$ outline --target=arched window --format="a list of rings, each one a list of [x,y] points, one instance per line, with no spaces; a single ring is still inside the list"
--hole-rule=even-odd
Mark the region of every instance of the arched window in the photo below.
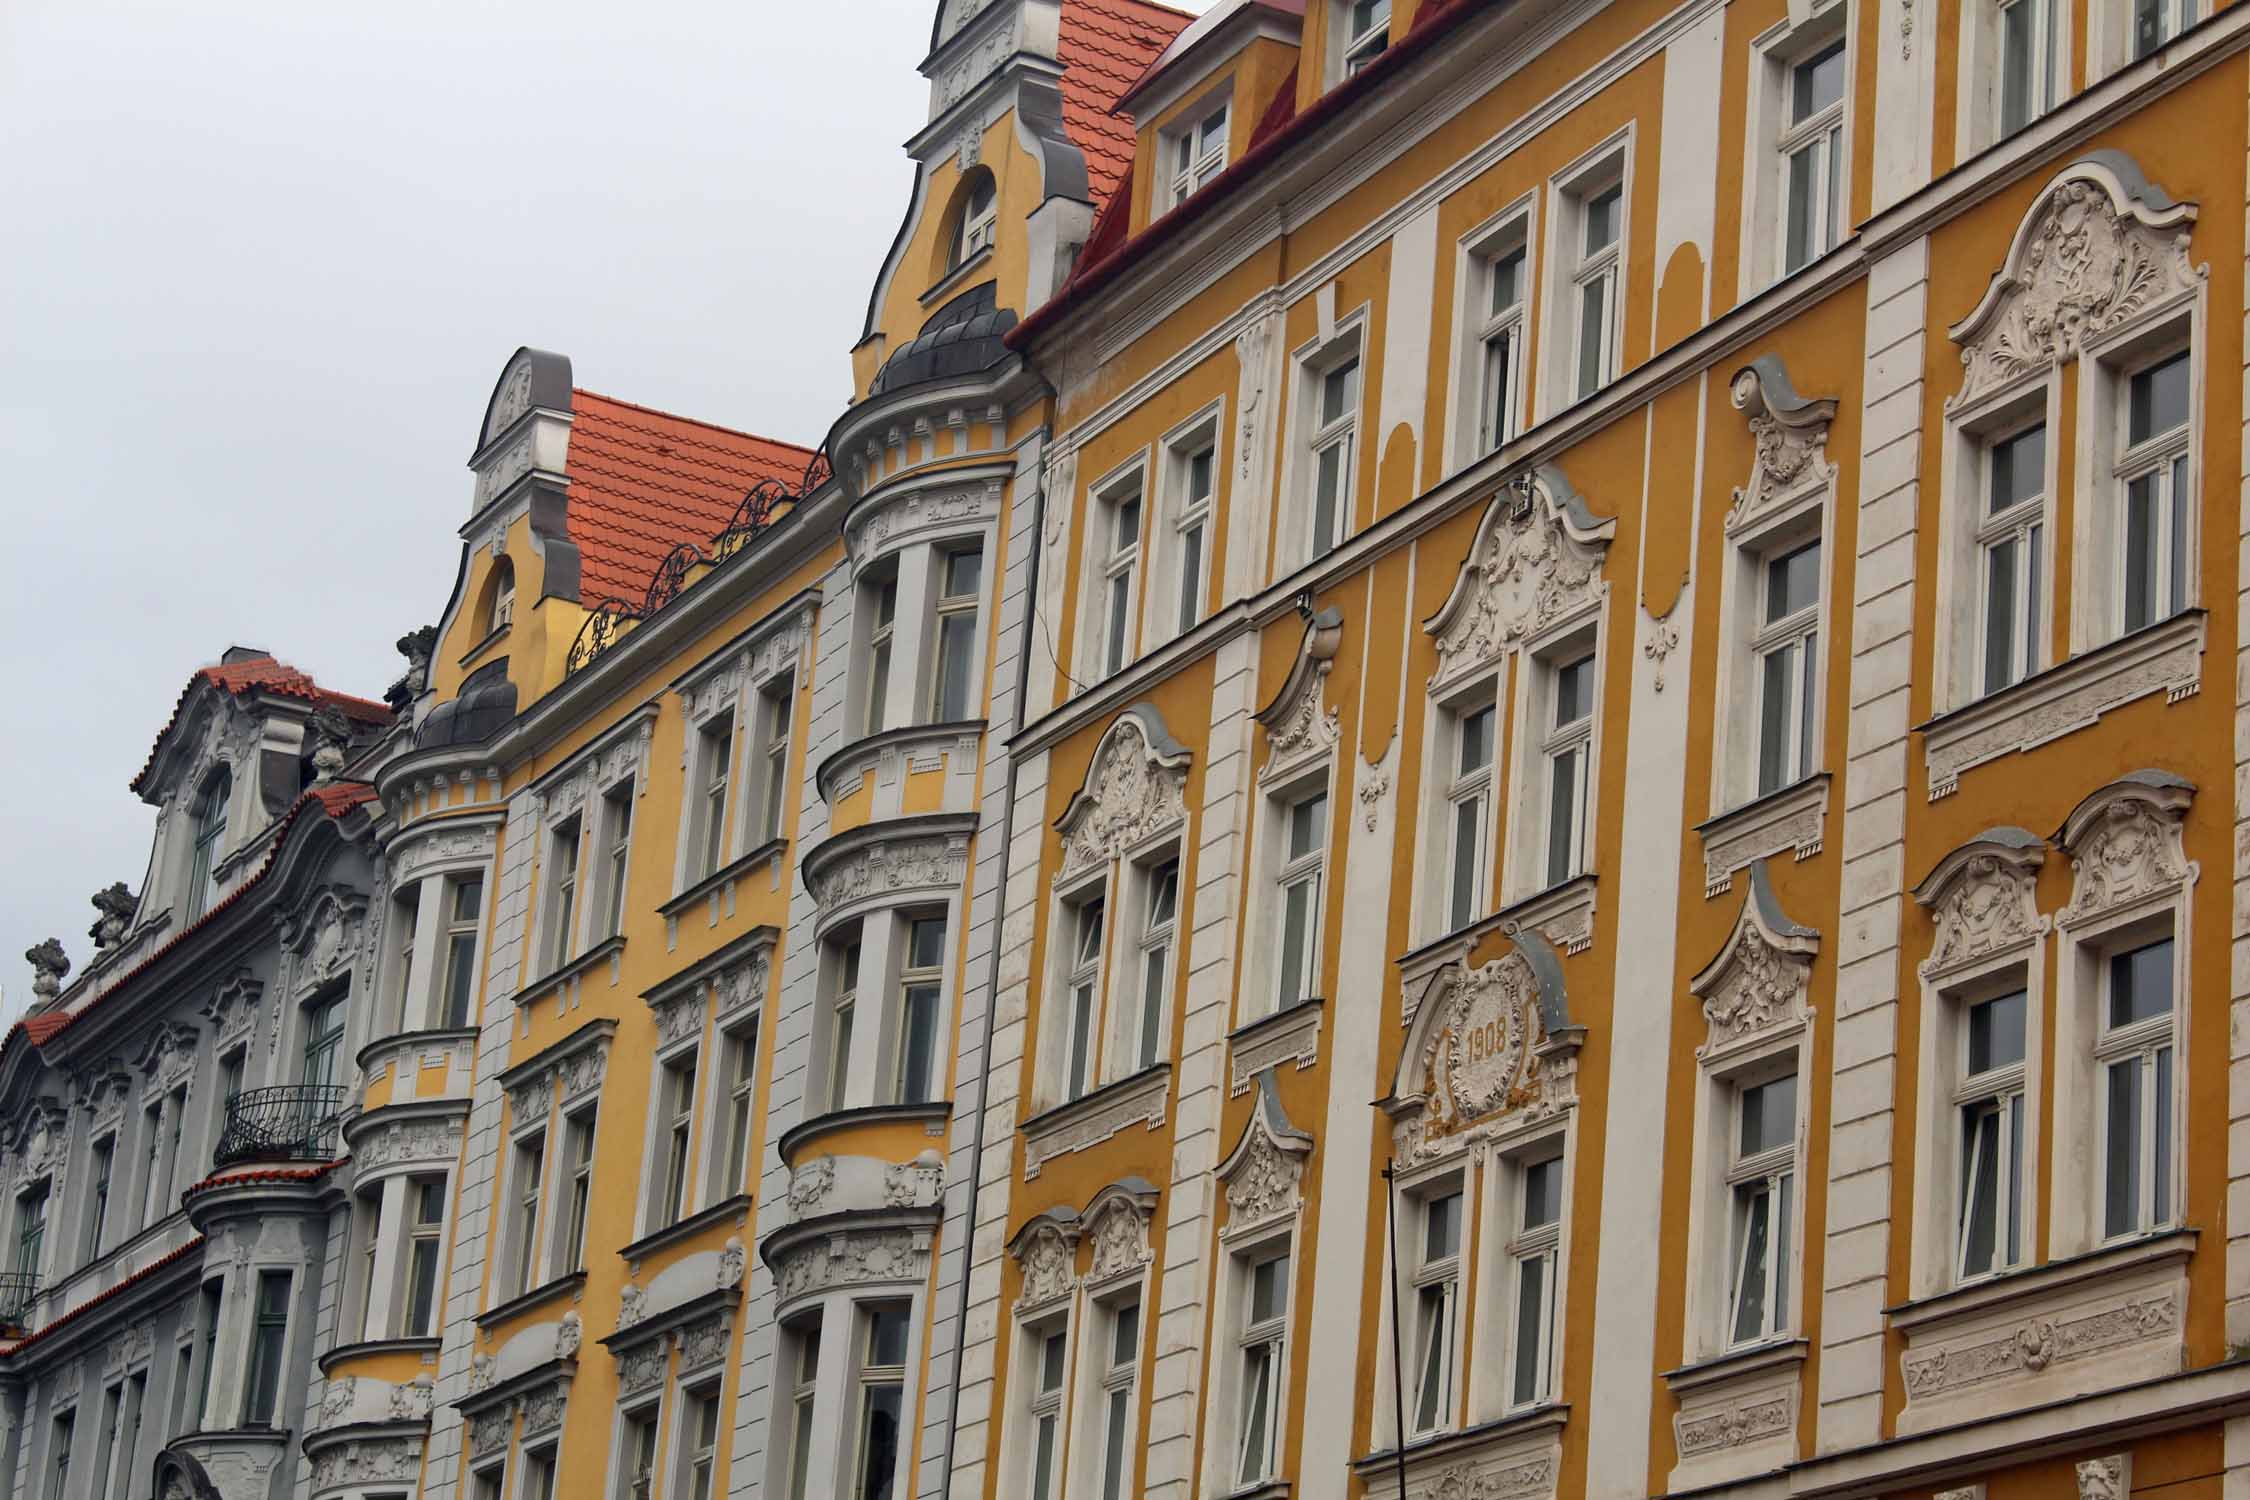
[[[979,167],[964,180],[956,195],[958,207],[947,270],[956,269],[992,244],[996,225],[996,186],[990,170]]]
[[[515,597],[515,582],[512,561],[504,556],[496,562],[488,579],[483,624],[488,635],[511,624]]]
[[[223,765],[209,778],[195,810],[194,837],[188,887],[188,920],[193,921],[209,909],[216,894],[215,868],[225,836],[231,793],[231,773]]]

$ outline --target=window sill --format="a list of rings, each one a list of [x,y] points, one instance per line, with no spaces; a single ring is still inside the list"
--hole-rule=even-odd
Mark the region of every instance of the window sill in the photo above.
[[[972,254],[958,265],[950,269],[918,297],[921,306],[928,308],[949,297],[990,264],[996,252],[994,245],[988,244]]]
[[[339,1345],[322,1353],[315,1362],[323,1378],[328,1378],[337,1365],[360,1357],[411,1354],[434,1357],[440,1350],[441,1338],[431,1337],[405,1337],[365,1340]]]
[[[1738,1480],[1774,1469],[1797,1457],[1803,1371],[1810,1354],[1808,1340],[1790,1336],[1713,1357],[1665,1373],[1664,1378],[1679,1403],[1673,1419],[1677,1459],[1666,1484],[1673,1491]]]
[[[705,898],[716,898],[723,888],[736,882],[769,862],[778,860],[788,847],[787,838],[777,838],[753,849],[701,879],[656,909],[669,923],[674,922]]]
[[[826,758],[815,771],[815,782],[824,803],[832,809],[841,798],[855,794],[886,758],[903,757],[907,773],[941,770],[947,749],[960,740],[971,741],[971,755],[987,729],[987,720],[976,719],[922,723],[885,729],[850,742]]]
[[[1149,1068],[1106,1085],[1076,1099],[1048,1109],[1020,1123],[1018,1132],[1024,1148],[1023,1178],[1037,1179],[1045,1162],[1103,1143],[1138,1122],[1152,1132],[1164,1126],[1170,1087],[1171,1064],[1162,1061]]]
[[[2207,631],[2206,611],[2193,607],[2166,620],[2094,648],[2003,689],[1931,719],[1915,728],[1923,738],[1929,800],[1934,801],[1956,792],[1962,772],[2018,751],[2027,751],[2097,722],[2104,713],[2162,689],[2169,704],[2198,693]]]
[[[588,1278],[587,1270],[580,1269],[551,1280],[481,1313],[474,1320],[479,1329],[487,1332],[523,1314],[556,1300],[567,1291],[574,1302],[581,1295]]]
[[[622,954],[626,940],[621,935],[608,938],[557,968],[520,987],[512,998],[519,1008],[534,1002],[542,995],[581,978],[605,959],[615,959]],[[613,965],[612,982],[616,979]]]
[[[1550,1402],[1464,1429],[1432,1434],[1408,1441],[1403,1455],[1410,1474],[1420,1466],[1448,1460],[1465,1460],[1481,1470],[1478,1459],[1491,1459],[1511,1468],[1527,1456],[1522,1440],[1533,1439],[1532,1451],[1559,1446],[1561,1432],[1567,1425],[1571,1407],[1564,1403]],[[1399,1449],[1372,1452],[1351,1462],[1354,1473],[1370,1484],[1371,1490],[1400,1463]],[[1516,1493],[1516,1486],[1507,1486],[1507,1493]],[[1546,1489],[1553,1490],[1552,1473]]]
[[[1273,1014],[1261,1017],[1235,1029],[1228,1037],[1229,1075],[1229,1097],[1239,1097],[1249,1092],[1257,1075],[1294,1058],[1298,1070],[1313,1068],[1319,1060],[1319,1042],[1326,1001],[1321,997],[1309,997]]]
[[[1706,900],[1730,891],[1736,874],[1757,860],[1792,851],[1800,862],[1822,851],[1832,775],[1818,770],[1796,782],[1717,815],[1696,826],[1704,850]]]
[[[644,1236],[622,1247],[617,1253],[620,1259],[629,1262],[637,1262],[666,1247],[690,1238],[704,1230],[733,1218],[740,1225],[747,1217],[753,1203],[752,1194],[738,1193]]]
[[[492,647],[508,638],[512,630],[512,622],[500,625],[470,647],[458,659],[457,665],[466,667],[482,656]]]

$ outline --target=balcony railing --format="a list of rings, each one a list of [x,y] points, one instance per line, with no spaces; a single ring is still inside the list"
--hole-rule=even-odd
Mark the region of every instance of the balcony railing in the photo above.
[[[30,1331],[33,1306],[40,1293],[40,1281],[37,1276],[25,1273],[0,1273],[0,1335],[19,1336]]]
[[[243,1090],[227,1100],[225,1125],[214,1153],[214,1165],[221,1168],[256,1161],[328,1161],[337,1154],[340,1116],[349,1092],[342,1086],[288,1085]]]

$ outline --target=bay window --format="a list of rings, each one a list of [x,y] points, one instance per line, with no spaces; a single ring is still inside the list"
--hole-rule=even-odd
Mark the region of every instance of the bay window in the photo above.
[[[898,583],[895,568],[882,575],[864,578],[860,591],[868,642],[862,716],[865,733],[872,735],[887,727],[887,708],[897,625]]]
[[[927,1103],[935,1099],[938,1082],[938,1030],[947,927],[944,917],[911,918],[906,925],[906,951],[899,978],[897,1009],[893,1039],[897,1049],[894,1100],[903,1104]]]
[[[409,1235],[405,1319],[402,1332],[405,1337],[429,1337],[435,1333],[447,1185],[442,1177],[414,1179],[407,1191],[413,1209]]]
[[[481,921],[482,877],[475,874],[450,879],[444,887],[448,901],[445,932],[445,961],[442,1024],[450,1029],[469,1026],[474,1006],[478,938]],[[404,938],[410,950],[415,930],[410,921]]]
[[[931,697],[927,712],[934,723],[966,720],[982,707],[978,671],[978,624],[982,569],[982,548],[970,546],[941,554],[937,561],[939,581],[935,606],[935,664],[931,679]]]

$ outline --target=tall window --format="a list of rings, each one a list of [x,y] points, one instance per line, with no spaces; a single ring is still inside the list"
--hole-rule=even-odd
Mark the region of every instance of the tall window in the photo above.
[[[994,179],[989,171],[974,172],[967,187],[949,261],[949,269],[956,268],[993,244],[996,226],[996,196]]]
[[[600,877],[602,886],[599,934],[604,939],[621,934],[628,880],[633,790],[632,782],[628,781],[608,791],[602,799],[603,844]]]
[[[292,1274],[286,1271],[261,1271],[258,1276],[243,1419],[245,1427],[272,1426],[283,1375],[283,1364],[288,1326]]]
[[[1337,547],[1352,518],[1355,443],[1360,391],[1360,362],[1357,353],[1315,374],[1315,421],[1310,446],[1313,486],[1308,557],[1317,559]]]
[[[1328,829],[1328,799],[1324,788],[1285,806],[1281,821],[1282,847],[1277,889],[1278,919],[1275,929],[1279,940],[1277,1006],[1284,1008],[1315,995],[1319,979],[1318,969],[1322,880],[1325,842]]]
[[[1842,184],[1846,173],[1842,156],[1846,46],[1839,40],[1789,68],[1786,126],[1780,143],[1785,183],[1783,211],[1783,271],[1792,273],[1833,248],[1840,236]]]
[[[303,1081],[312,1086],[331,1086],[338,1083],[345,1031],[346,993],[339,991],[315,1001],[306,1008]]]
[[[222,765],[207,781],[195,813],[192,854],[187,893],[188,920],[193,921],[209,910],[217,895],[216,866],[222,854],[231,797],[231,772]]]
[[[2133,631],[2184,609],[2187,585],[2189,388],[2188,354],[2183,351],[2132,374],[2127,382],[2126,448],[2117,465],[2117,478],[2124,491],[2124,629]]]
[[[75,1433],[75,1409],[54,1416],[51,1422],[46,1500],[68,1500],[71,1459]]]
[[[759,706],[763,718],[761,756],[763,773],[757,825],[761,843],[770,843],[782,837],[787,789],[787,768],[791,745],[794,692],[794,676],[784,675],[760,689]]]
[[[2193,24],[2197,17],[2196,0],[2133,0],[2132,19],[2133,58],[2137,60],[2148,55]]]
[[[1999,0],[1998,27],[2000,74],[1998,93],[1999,129],[2003,136],[2016,133],[2051,108],[2055,97],[2055,0]]]
[[[100,1423],[97,1430],[91,1495],[106,1499],[123,1398],[123,1383],[119,1382],[107,1387],[103,1392]]]
[[[884,729],[887,719],[887,702],[896,632],[897,582],[895,574],[868,580],[863,589],[869,632],[868,668],[864,712],[865,731],[871,735]]]
[[[1067,1340],[1064,1328],[1060,1324],[1034,1332],[1034,1370],[1028,1414],[1033,1427],[1031,1489],[1032,1500],[1054,1500],[1060,1490],[1062,1449],[1061,1431],[1064,1387],[1067,1368]]]
[[[1735,1092],[1735,1118],[1729,1171],[1733,1254],[1728,1329],[1730,1346],[1748,1345],[1773,1337],[1786,1328],[1795,1154],[1796,1074],[1789,1073],[1765,1082],[1740,1086]]]
[[[551,841],[550,871],[551,877],[547,916],[545,967],[551,970],[559,968],[570,958],[574,950],[573,924],[576,918],[580,852],[580,823],[574,816],[557,828]]]
[[[981,683],[976,667],[982,551],[973,546],[940,555],[940,584],[936,605],[936,660],[929,711],[933,722],[965,721],[982,706],[978,693]]]
[[[149,1370],[143,1368],[129,1376],[126,1384],[124,1413],[120,1428],[118,1461],[114,1467],[119,1473],[131,1473],[135,1466],[144,1424]]]
[[[1509,1405],[1524,1408],[1549,1399],[1553,1390],[1554,1337],[1563,1165],[1559,1156],[1525,1164],[1520,1170],[1521,1200],[1516,1233],[1508,1248],[1514,1275],[1512,1360],[1509,1375]]]
[[[557,1450],[552,1447],[536,1451],[527,1451],[525,1455],[525,1476],[522,1494],[524,1500],[556,1500],[556,1484]]]
[[[187,1422],[200,1423],[210,1408],[209,1398],[214,1369],[223,1292],[223,1280],[213,1279],[203,1283],[199,1302],[198,1345],[189,1359],[197,1368],[193,1410],[187,1414]],[[187,1382],[183,1379],[180,1384],[181,1394],[187,1393]],[[185,1429],[176,1415],[175,1432]]]
[[[1344,40],[1342,68],[1346,78],[1355,75],[1385,51],[1390,41],[1391,0],[1347,0],[1342,9]]]
[[[1286,1369],[1285,1349],[1289,1292],[1290,1256],[1285,1249],[1247,1266],[1243,1319],[1238,1338],[1240,1416],[1235,1461],[1237,1485],[1248,1486],[1276,1475],[1279,1465],[1281,1429],[1286,1411],[1284,1388]]]
[[[814,1439],[821,1341],[821,1318],[817,1311],[804,1322],[786,1330],[794,1349],[790,1369],[791,1419],[789,1437],[789,1477],[787,1500],[810,1500],[808,1489],[809,1462]]]
[[[1589,396],[1616,377],[1623,208],[1622,181],[1611,181],[1606,185],[1589,187],[1577,195],[1578,258],[1572,279],[1575,309],[1571,395],[1577,400]]]
[[[828,1048],[827,1107],[831,1110],[843,1109],[853,1048],[857,994],[860,980],[861,944],[855,937],[839,946],[835,961],[835,988],[831,1003]]]
[[[19,1196],[17,1203],[17,1228],[14,1271],[19,1277],[36,1278],[42,1270],[51,1196],[49,1179],[43,1179]]]
[[[1174,857],[1148,867],[1140,875],[1143,882],[1143,930],[1140,942],[1140,976],[1137,1013],[1134,1019],[1134,1069],[1151,1068],[1164,1051],[1165,1033],[1164,1019],[1171,972],[1179,903],[1179,861]]]
[[[1497,449],[1520,431],[1520,396],[1525,327],[1526,250],[1520,243],[1481,260],[1484,291],[1479,339],[1481,378],[1477,451],[1485,454]]]
[[[906,960],[900,974],[897,1037],[898,1049],[896,1100],[904,1104],[927,1103],[936,1098],[939,1011],[947,925],[943,918],[915,918],[908,923]]]
[[[363,1290],[361,1321],[362,1337],[371,1340],[384,1338],[389,1331],[377,1315],[380,1305],[377,1293],[376,1268],[383,1237],[383,1194],[378,1184],[376,1190],[363,1199],[361,1214],[361,1286]]]
[[[387,985],[388,1004],[400,1030],[411,1029],[412,969],[418,929],[421,888],[418,882],[396,888],[392,902],[392,947],[390,958],[392,976]]]
[[[1176,633],[1184,634],[1202,619],[1207,595],[1205,564],[1214,490],[1216,448],[1212,442],[1204,441],[1176,458],[1175,474],[1181,490],[1174,520],[1177,593]]]
[[[472,1500],[502,1500],[505,1488],[505,1458],[500,1463],[475,1471],[472,1476]]]
[[[619,1471],[619,1487],[617,1500],[643,1500],[652,1494],[658,1442],[656,1405],[652,1405],[625,1415],[625,1431],[619,1448],[623,1463]]]
[[[88,1260],[99,1255],[105,1236],[115,1167],[116,1139],[114,1133],[96,1142],[93,1147],[94,1176],[85,1253]]]
[[[143,1196],[141,1222],[143,1227],[156,1222],[165,1213],[170,1188],[162,1159],[166,1134],[163,1117],[163,1101],[159,1099],[144,1107],[142,1129],[143,1146],[142,1185]]]
[[[1102,1401],[1099,1500],[1128,1500],[1131,1474],[1132,1435],[1139,1356],[1140,1303],[1136,1300],[1123,1300],[1107,1307],[1107,1337],[1101,1380]]]
[[[1594,657],[1589,653],[1551,668],[1552,712],[1542,748],[1546,771],[1547,812],[1544,872],[1547,885],[1555,885],[1578,874],[1584,867],[1594,685]]]
[[[715,1195],[722,1199],[746,1190],[754,1121],[757,1051],[757,1024],[755,1019],[721,1037],[724,1068],[725,1120],[722,1175]]]
[[[564,1130],[564,1168],[568,1174],[568,1194],[567,1213],[562,1223],[562,1262],[569,1272],[584,1270],[586,1239],[592,1201],[591,1172],[598,1115],[594,1107],[586,1107],[567,1117]]]
[[[1822,547],[1818,538],[1763,561],[1761,625],[1752,647],[1758,659],[1759,727],[1758,793],[1763,795],[1788,786],[1813,769],[1818,677],[1818,632]]]
[[[726,808],[734,745],[734,722],[732,714],[727,712],[701,727],[698,732],[698,781],[694,804],[694,871],[697,879],[711,876],[726,860]]]
[[[719,1420],[719,1401],[716,1389],[690,1395],[683,1433],[687,1440],[685,1459],[687,1480],[685,1500],[713,1500]]]
[[[1227,161],[1229,114],[1229,102],[1222,101],[1207,113],[1180,128],[1169,140],[1170,173],[1170,203],[1177,204],[1199,190],[1224,170]]]
[[[1141,495],[1138,475],[1103,496],[1097,509],[1104,531],[1101,607],[1102,669],[1105,675],[1117,674],[1132,657],[1134,643],[1132,629],[1141,528]]]
[[[1067,978],[1069,1002],[1066,1097],[1077,1098],[1088,1090],[1095,1061],[1094,1036],[1099,1016],[1105,903],[1098,894],[1070,908],[1072,929],[1070,969]]]
[[[1492,838],[1490,814],[1494,752],[1495,707],[1486,704],[1458,711],[1450,716],[1451,739],[1446,796],[1450,814],[1446,827],[1445,931],[1456,931],[1477,918],[1488,886],[1488,864]]]
[[[408,1191],[412,1209],[408,1254],[406,1318],[403,1331],[406,1337],[429,1337],[435,1332],[438,1288],[447,1187],[443,1178],[422,1178],[411,1181]]]
[[[2174,1081],[2175,943],[2170,937],[2106,956],[2101,1029],[2094,1046],[2101,1074],[2103,1238],[2117,1238],[2161,1228],[2175,1221]]]
[[[1420,1259],[1412,1274],[1414,1294],[1412,1433],[1417,1436],[1441,1430],[1451,1424],[1454,1411],[1454,1348],[1461,1266],[1462,1193],[1456,1189],[1430,1196],[1421,1202]]]
[[[853,1486],[849,1493],[856,1500],[891,1500],[901,1435],[902,1403],[908,1335],[908,1311],[906,1303],[870,1303],[861,1308],[862,1340],[858,1380],[858,1417]]]
[[[2046,426],[2042,421],[1988,444],[1984,454],[1986,504],[1976,535],[1982,561],[1983,690],[1989,694],[2023,679],[2040,667],[2041,585],[2044,577],[2043,540]]]
[[[512,1249],[514,1264],[514,1293],[519,1295],[530,1290],[536,1281],[538,1261],[537,1227],[544,1172],[545,1134],[540,1130],[520,1139],[514,1148]]]
[[[1961,1124],[1961,1155],[1958,1274],[1964,1281],[2022,1264],[2023,1257],[2024,1103],[2027,993],[2020,989],[1968,1005],[1963,1040],[1962,1082],[1957,1093]]]
[[[485,625],[488,635],[511,625],[515,598],[515,581],[512,560],[504,556],[494,563]]]
[[[476,978],[475,962],[481,913],[482,876],[472,875],[452,879],[447,886],[448,901],[443,1024],[449,1029],[469,1026],[473,1008]]]
[[[662,1178],[659,1221],[653,1228],[677,1223],[687,1210],[696,1080],[696,1055],[691,1051],[663,1067],[666,1121],[664,1174]]]

